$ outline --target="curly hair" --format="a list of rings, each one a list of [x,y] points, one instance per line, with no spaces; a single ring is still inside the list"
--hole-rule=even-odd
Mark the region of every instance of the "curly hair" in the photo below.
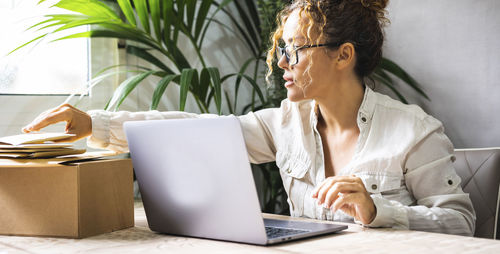
[[[272,64],[275,57],[275,51],[282,37],[284,25],[292,12],[298,9],[301,22],[300,33],[305,39],[307,43],[311,43],[318,44],[323,42],[330,43],[336,42],[340,44],[348,42],[353,43],[355,50],[356,62],[354,70],[357,77],[362,80],[374,70],[380,61],[382,54],[382,46],[384,38],[383,28],[389,21],[386,17],[385,7],[387,6],[388,0],[296,0],[280,12],[277,18],[278,28],[271,34],[271,39],[272,47],[268,50],[266,62],[269,68],[266,77],[266,81],[269,82],[269,77],[273,71]],[[310,72],[312,66],[311,51],[307,51],[306,55],[310,61],[305,71],[309,76],[310,82],[312,79]]]

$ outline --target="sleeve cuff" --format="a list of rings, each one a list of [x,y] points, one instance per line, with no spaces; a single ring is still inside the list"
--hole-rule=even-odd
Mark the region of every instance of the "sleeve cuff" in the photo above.
[[[362,226],[371,227],[381,227],[401,229],[409,229],[409,223],[406,210],[402,204],[396,201],[390,200],[384,198],[379,194],[372,194],[371,197],[375,205],[377,213],[375,219],[369,224],[365,224]],[[357,223],[362,224],[360,221],[354,221]]]
[[[86,112],[91,116],[92,122],[92,135],[88,138],[87,143],[88,146],[94,148],[100,148],[104,149],[109,146],[110,142],[110,112],[103,110],[93,110]]]

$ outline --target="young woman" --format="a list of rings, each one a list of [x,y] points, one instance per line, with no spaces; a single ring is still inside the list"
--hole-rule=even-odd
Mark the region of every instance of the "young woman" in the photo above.
[[[280,169],[292,216],[302,216],[325,220],[352,220],[368,227],[388,227],[470,235],[474,233],[475,215],[469,196],[462,191],[459,178],[453,167],[453,146],[445,134],[441,123],[414,105],[406,105],[371,90],[363,82],[379,63],[383,38],[382,27],[386,21],[384,8],[389,0],[297,0],[280,13],[278,27],[273,36],[273,47],[268,54],[268,64],[272,73],[271,64],[277,53],[278,65],[285,71],[283,76],[288,93],[280,108],[262,110],[239,117],[251,162],[260,163],[275,161]],[[122,127],[123,121],[196,117],[217,117],[213,115],[202,115],[180,112],[110,112],[96,110],[85,113],[69,105],[63,105],[43,113],[23,130],[31,132],[60,121],[67,121],[66,132],[76,134],[75,140],[90,136],[88,142],[91,146],[124,152],[128,150]]]

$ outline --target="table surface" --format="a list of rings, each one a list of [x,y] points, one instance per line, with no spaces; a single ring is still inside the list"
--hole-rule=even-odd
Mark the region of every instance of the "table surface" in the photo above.
[[[155,233],[149,230],[144,210],[141,202],[135,202],[135,227],[84,239],[73,239],[32,237],[0,236],[0,254],[27,253],[146,253],[251,253],[367,253],[420,253],[500,253],[500,241],[495,240],[413,231],[365,228],[355,224],[348,224],[348,229],[338,233],[266,247],[212,240],[167,235]],[[310,220],[303,218],[293,218],[285,216],[267,214],[263,217],[296,220]]]

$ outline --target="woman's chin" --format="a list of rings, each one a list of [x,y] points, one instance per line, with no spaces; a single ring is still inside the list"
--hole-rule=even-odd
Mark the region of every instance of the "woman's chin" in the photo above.
[[[287,97],[289,101],[293,102],[297,102],[305,99],[303,93],[300,89],[293,89],[287,88]]]

